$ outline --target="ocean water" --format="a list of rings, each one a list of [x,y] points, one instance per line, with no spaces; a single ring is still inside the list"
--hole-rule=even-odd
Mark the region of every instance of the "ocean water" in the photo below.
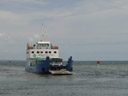
[[[81,62],[83,61],[74,62],[73,69],[74,74],[72,75],[59,75],[61,76],[55,75],[41,75],[33,73],[29,73],[24,70],[25,61],[10,61],[12,62],[6,61],[0,61],[0,96],[128,96],[128,61],[102,61],[99,67],[97,66],[96,61],[89,61]]]

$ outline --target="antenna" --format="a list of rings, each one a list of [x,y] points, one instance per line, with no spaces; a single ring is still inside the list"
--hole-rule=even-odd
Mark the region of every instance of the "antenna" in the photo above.
[[[42,24],[41,28],[42,26],[42,32],[43,30],[42,35],[42,40],[44,40],[45,42],[46,36],[46,32],[44,24]]]

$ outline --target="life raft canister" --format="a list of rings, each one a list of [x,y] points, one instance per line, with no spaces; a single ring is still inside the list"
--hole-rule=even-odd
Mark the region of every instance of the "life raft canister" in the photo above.
[[[52,49],[59,49],[59,47],[57,46],[52,46]]]
[[[58,46],[54,46],[54,49],[58,49]]]
[[[28,49],[33,49],[33,47],[31,46],[29,46]]]

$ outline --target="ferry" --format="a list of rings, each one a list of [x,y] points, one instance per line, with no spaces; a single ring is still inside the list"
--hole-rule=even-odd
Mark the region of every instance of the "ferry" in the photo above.
[[[72,74],[73,69],[72,64],[73,63],[72,56],[70,56],[70,57],[66,63],[65,64],[63,60],[60,56],[59,58],[59,47],[57,46],[53,46],[51,42],[47,41],[44,41],[42,40],[32,45],[27,44],[26,55],[26,61],[25,70],[29,72],[32,72],[44,74],[62,75],[72,75],[73,73]]]

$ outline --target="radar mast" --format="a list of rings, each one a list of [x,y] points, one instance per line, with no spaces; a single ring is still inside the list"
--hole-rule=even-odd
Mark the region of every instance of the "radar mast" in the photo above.
[[[44,24],[43,23],[41,27],[42,31],[41,29],[42,33],[42,40],[40,41],[45,41],[46,39],[46,32]]]

